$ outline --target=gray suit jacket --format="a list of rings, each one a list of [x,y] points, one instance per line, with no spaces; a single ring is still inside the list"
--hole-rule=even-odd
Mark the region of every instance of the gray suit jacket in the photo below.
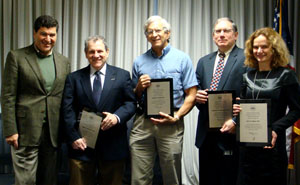
[[[233,90],[236,92],[236,96],[239,96],[242,82],[242,75],[248,70],[244,65],[244,61],[245,59],[243,50],[235,46],[231,52],[226,64],[219,83],[217,90]],[[213,74],[214,65],[217,53],[218,52],[214,52],[201,58],[198,62],[196,71],[196,75],[198,82],[198,89],[202,90],[209,89]],[[207,104],[195,104],[199,110],[198,123],[196,137],[196,146],[199,148],[202,144],[207,134],[208,130],[208,113]],[[230,138],[232,145],[235,141],[234,139]],[[222,138],[224,142],[225,144],[227,139]]]
[[[33,45],[24,48],[9,52],[6,61],[3,78],[1,102],[2,110],[3,135],[6,137],[18,133],[19,135],[19,146],[38,146],[42,132],[43,121],[46,113],[49,126],[51,142],[54,147],[58,146],[58,141],[60,122],[60,108],[63,90],[66,77],[70,70],[70,64],[68,59],[62,55],[54,51],[53,51],[55,67],[55,80],[51,90],[47,93],[45,86],[45,82],[40,69],[36,52]]]

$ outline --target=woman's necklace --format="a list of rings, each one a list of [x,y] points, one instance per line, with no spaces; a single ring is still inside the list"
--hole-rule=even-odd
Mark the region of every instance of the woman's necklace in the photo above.
[[[257,70],[254,77],[254,79],[252,91],[252,97],[254,100],[254,91],[257,74]],[[260,93],[261,89],[258,90],[255,100],[256,98],[257,100]],[[265,78],[266,80],[269,76],[272,70],[270,70],[266,76]],[[261,86],[260,88],[262,88]]]

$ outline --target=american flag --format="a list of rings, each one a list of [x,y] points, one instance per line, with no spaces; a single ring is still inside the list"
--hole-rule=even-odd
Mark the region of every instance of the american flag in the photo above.
[[[293,55],[293,45],[289,29],[288,22],[288,1],[284,0],[277,0],[277,4],[275,8],[274,16],[273,29],[279,33],[285,41],[289,50],[291,55]]]
[[[289,29],[288,22],[288,1],[286,0],[276,0],[276,5],[274,13],[273,28],[276,31],[280,34],[286,43],[287,46],[289,50],[291,56],[290,65],[293,69],[295,66],[295,64],[293,58],[293,44]]]
[[[288,1],[286,0],[277,0],[276,7],[275,6],[274,16],[273,29],[279,33],[285,41],[288,48],[291,56],[289,68],[291,68],[295,70],[295,62],[293,58],[293,44],[288,25]],[[300,141],[300,118],[298,121],[294,123],[294,125],[292,129],[291,144],[288,169],[294,169],[294,144],[299,141]]]

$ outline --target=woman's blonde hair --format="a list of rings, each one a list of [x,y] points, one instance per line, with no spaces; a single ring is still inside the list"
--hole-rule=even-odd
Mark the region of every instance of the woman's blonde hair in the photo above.
[[[252,33],[246,42],[245,53],[245,65],[250,67],[253,68],[258,68],[258,62],[254,56],[253,51],[253,43],[254,39],[261,35],[266,37],[266,38],[272,49],[272,55],[271,68],[276,68],[280,66],[284,67],[285,66],[289,63],[290,54],[284,41],[280,35],[275,31],[271,28],[261,28]]]

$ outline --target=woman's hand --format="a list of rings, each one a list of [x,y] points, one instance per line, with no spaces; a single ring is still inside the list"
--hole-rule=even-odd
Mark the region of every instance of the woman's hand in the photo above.
[[[274,148],[276,143],[277,137],[277,133],[274,131],[272,131],[272,137],[271,146],[267,146],[263,147],[266,149],[270,149]]]

